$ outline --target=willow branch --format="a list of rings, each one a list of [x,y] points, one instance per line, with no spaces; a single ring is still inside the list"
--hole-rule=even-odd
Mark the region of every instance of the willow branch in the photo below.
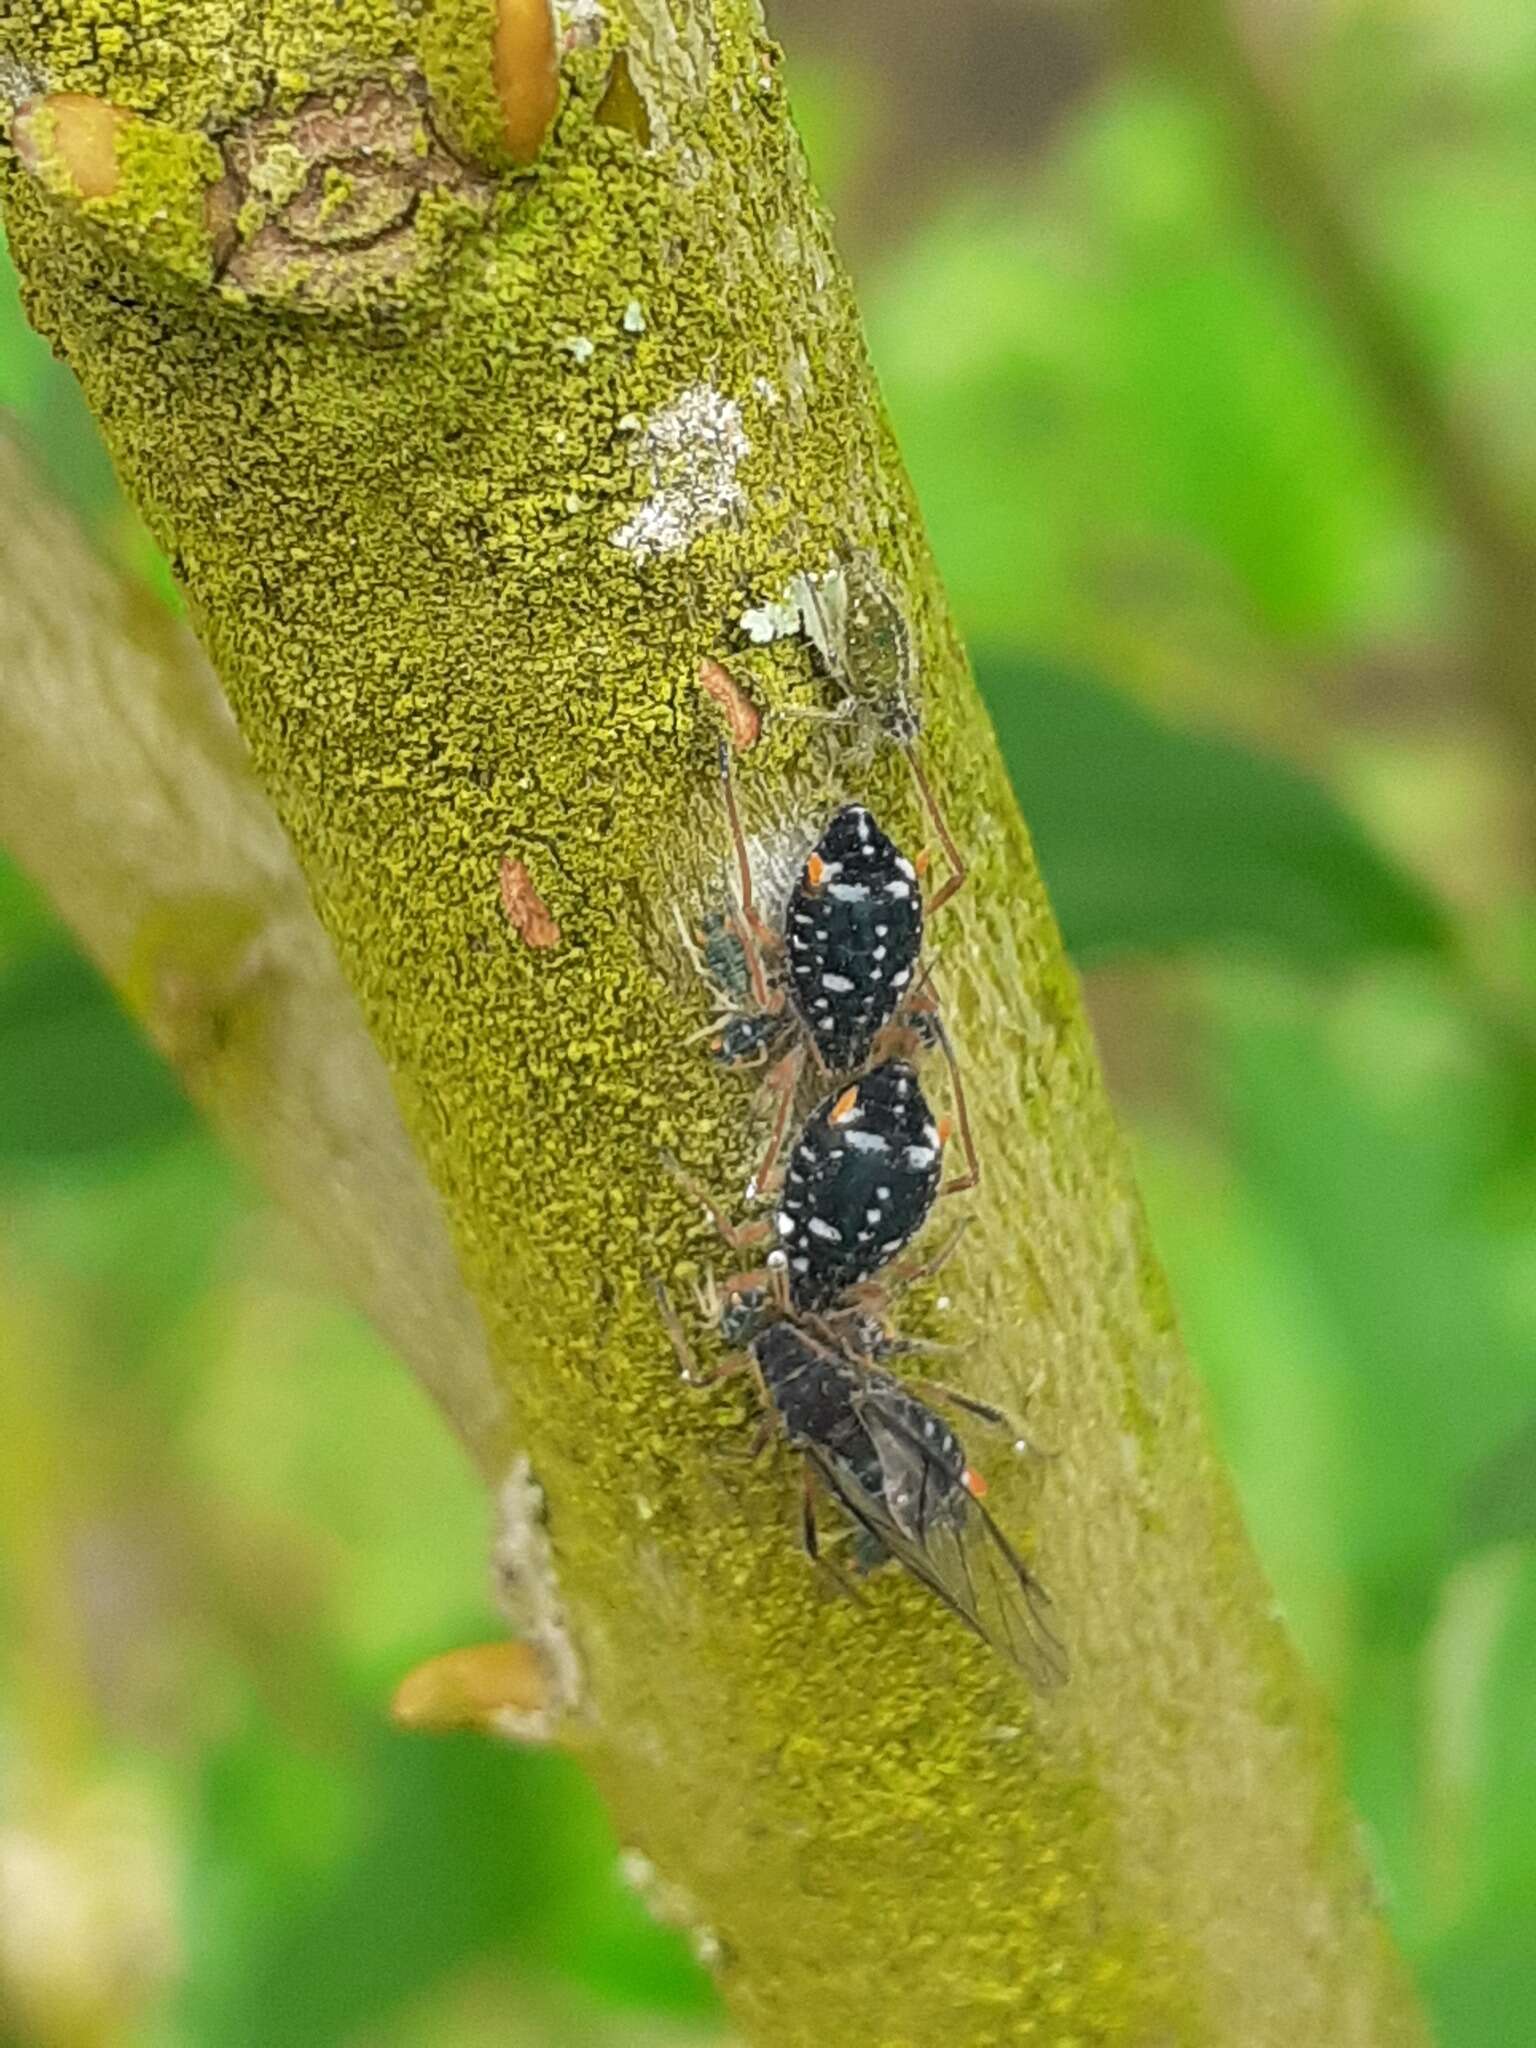
[[[298,1222],[341,1286],[397,1349],[483,1465],[496,1462],[501,1410],[477,1313],[459,1278],[439,1206],[404,1133],[385,1070],[313,912],[291,849],[256,782],[217,683],[190,635],[95,558],[68,511],[51,500],[14,439],[0,432],[0,840],[46,893],[167,1058],[215,1127]]]
[[[184,0],[173,38],[146,39],[127,0],[112,39],[59,6],[0,8],[15,70],[49,92],[95,95],[107,114],[42,98],[19,119],[6,214],[35,318],[66,352],[183,587],[448,1215],[522,1450],[503,1477],[501,1566],[542,1607],[551,1689],[634,1857],[699,1931],[745,2039],[764,2048],[991,2048],[1008,2041],[1414,2044],[1423,2038],[1370,1898],[1320,1706],[1282,1636],[1213,1455],[1029,846],[950,623],[752,0],[564,1],[556,119],[537,34],[545,0],[438,0],[418,17],[378,0],[337,11]],[[829,1600],[792,1546],[787,1472],[739,1457],[751,1398],[682,1385],[647,1281],[687,1279],[726,1255],[659,1163],[663,1146],[730,1202],[764,1141],[752,1090],[697,1043],[708,1005],[677,921],[730,906],[734,875],[716,764],[724,710],[740,743],[738,787],[763,901],[834,803],[856,794],[914,849],[928,829],[901,755],[880,739],[901,640],[916,651],[923,760],[973,872],[942,920],[942,982],[985,1169],[971,1228],[944,1279],[974,1390],[1015,1407],[1041,1381],[1030,1423],[1060,1455],[1044,1475],[998,1470],[993,1504],[1055,1593],[1075,1677],[1045,1702],[899,1573],[872,1577],[860,1603]],[[831,695],[796,627],[795,588],[834,564],[879,570],[902,625],[861,648],[867,716],[828,723]]]

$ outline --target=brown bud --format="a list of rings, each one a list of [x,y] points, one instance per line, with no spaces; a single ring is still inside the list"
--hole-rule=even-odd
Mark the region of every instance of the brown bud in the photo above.
[[[414,1731],[439,1732],[470,1728],[492,1733],[529,1735],[532,1723],[547,1709],[548,1693],[536,1652],[527,1643],[500,1641],[457,1649],[425,1661],[406,1675],[395,1691],[389,1712],[397,1726]]]
[[[544,950],[560,945],[561,929],[535,886],[525,863],[509,854],[503,858],[500,869],[500,896],[507,921],[530,948]]]
[[[750,698],[723,664],[706,657],[699,663],[698,678],[700,686],[722,709],[731,743],[736,751],[743,752],[755,745],[761,731],[761,715]]]
[[[119,184],[118,141],[125,127],[139,117],[102,99],[78,93],[59,93],[26,102],[13,122],[12,138],[23,165],[36,176],[50,177],[80,199],[108,199],[116,193]]]
[[[551,0],[498,0],[492,48],[493,77],[502,112],[505,148],[515,162],[526,163],[534,160],[559,106],[558,50]]]

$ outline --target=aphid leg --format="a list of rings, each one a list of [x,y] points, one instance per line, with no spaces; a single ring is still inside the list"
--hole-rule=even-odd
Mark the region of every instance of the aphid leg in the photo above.
[[[736,802],[728,745],[723,739],[720,744],[720,763],[724,800],[738,865],[739,891],[742,919],[741,936],[755,1002],[763,1009],[771,1008],[771,997],[760,947],[765,937],[772,943],[773,935],[758,914],[755,904],[749,853]]]
[[[813,1564],[822,1563],[817,1526],[812,1477],[809,1466],[802,1466],[801,1509],[801,1527],[802,1543],[807,1555]]]
[[[925,906],[928,916],[935,915],[958,891],[967,879],[968,869],[951,834],[948,824],[913,748],[909,745],[903,748],[923,803],[943,848],[951,872],[945,882]]]
[[[804,1059],[804,1045],[797,1045],[779,1061],[768,1078],[767,1089],[778,1096],[778,1104],[766,1150],[746,1189],[746,1197],[750,1202],[766,1192],[782,1151]]]
[[[673,914],[680,940],[695,972],[706,982],[712,982],[713,978],[700,949],[695,934],[691,932],[679,906],[674,903]]]
[[[800,1526],[802,1547],[813,1566],[828,1579],[840,1594],[863,1605],[868,1604],[859,1587],[824,1553],[816,1512],[814,1480],[810,1466],[802,1463],[800,1507]]]
[[[888,1269],[881,1278],[851,1291],[855,1298],[862,1297],[874,1303],[885,1303],[898,1294],[933,1277],[953,1255],[972,1219],[968,1216],[958,1220],[937,1251],[921,1261],[899,1260]]]
[[[949,1069],[956,1122],[966,1160],[966,1171],[947,1180],[940,1186],[939,1195],[951,1195],[976,1187],[981,1177],[980,1164],[970,1127],[963,1083],[951,1040],[941,1018],[936,1011],[933,1017],[933,1028]]]
[[[786,1316],[791,1312],[792,1306],[790,1293],[787,1255],[779,1248],[769,1255],[766,1268],[767,1288],[772,1305]]]
[[[678,1360],[680,1376],[687,1384],[704,1384],[700,1378],[694,1353],[664,1284],[657,1278],[651,1277],[649,1282],[664,1327]]]
[[[734,1249],[742,1249],[765,1240],[771,1234],[772,1224],[769,1218],[756,1218],[739,1225],[732,1223],[717,1203],[686,1171],[668,1150],[661,1148],[659,1155],[665,1168],[683,1190],[705,1209],[723,1240]]]
[[[962,1393],[944,1382],[924,1377],[907,1382],[925,1398],[941,1404],[949,1404],[975,1416],[987,1426],[1006,1431],[1012,1439],[1012,1448],[1017,1455],[1038,1457],[1044,1460],[1054,1459],[1059,1453],[1045,1450],[1027,1436],[1017,1416]]]

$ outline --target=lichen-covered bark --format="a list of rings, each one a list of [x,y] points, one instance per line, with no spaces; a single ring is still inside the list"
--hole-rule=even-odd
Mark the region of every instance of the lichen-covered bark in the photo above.
[[[93,94],[136,111],[133,188],[73,199],[67,133],[34,119],[6,179],[8,218],[34,316],[68,354],[179,577],[395,1084],[487,1319],[497,1375],[539,1488],[574,1653],[568,1723],[625,1836],[694,1913],[745,2038],[768,2047],[937,2048],[937,2043],[1396,2044],[1421,2039],[1371,1902],[1317,1704],[1279,1631],[1212,1455],[1028,845],[952,633],[752,0],[566,1],[560,116],[527,173],[445,162],[442,135],[472,132],[462,107],[433,120],[404,15],[386,0],[166,0],[26,7],[0,4],[0,40],[27,92]],[[868,550],[903,601],[921,664],[922,755],[975,869],[935,934],[986,1172],[945,1285],[976,1391],[1016,1403],[1040,1375],[1030,1427],[1060,1455],[1042,1472],[996,1473],[995,1504],[1054,1592],[1075,1667],[1066,1691],[1040,1703],[913,1584],[882,1574],[861,1605],[829,1599],[792,1547],[786,1472],[740,1462],[748,1397],[681,1387],[644,1282],[725,1259],[657,1162],[664,1145],[714,1188],[740,1188],[762,1136],[748,1081],[714,1069],[692,1038],[707,1010],[673,917],[728,903],[731,876],[714,763],[721,712],[696,682],[701,658],[723,659],[767,716],[737,780],[765,871],[847,794],[866,799],[910,846],[924,833],[901,758],[867,729],[774,714],[832,701],[794,634],[749,646],[743,614],[771,623],[791,577]],[[522,1468],[508,1478],[502,1562],[529,1569],[547,1638],[555,1631]],[[559,939],[530,945],[502,908],[505,863],[520,862]],[[187,197],[188,134],[212,136],[241,184]],[[144,181],[162,130],[180,236],[145,212]],[[481,0],[442,0],[473,37]]]

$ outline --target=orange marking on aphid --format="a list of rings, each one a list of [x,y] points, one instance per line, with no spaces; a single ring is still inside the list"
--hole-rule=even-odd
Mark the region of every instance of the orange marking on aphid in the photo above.
[[[967,1467],[962,1474],[962,1482],[968,1492],[975,1498],[983,1497],[989,1492],[988,1482],[972,1468]]]
[[[939,1144],[941,1149],[947,1145],[953,1133],[954,1125],[951,1118],[945,1116],[940,1119],[938,1126]]]
[[[813,889],[820,888],[826,872],[825,864],[813,850],[807,861],[805,872],[808,886]]]
[[[931,864],[931,851],[925,847],[917,855],[914,862],[915,871],[919,878],[925,877]]]
[[[561,929],[533,882],[527,866],[519,859],[507,854],[501,862],[499,878],[501,901],[508,923],[530,948],[543,951],[561,943]]]
[[[740,753],[754,746],[761,732],[761,715],[751,699],[723,663],[705,657],[699,663],[697,675],[700,686],[722,709],[732,747]]]
[[[839,1124],[845,1121],[852,1115],[858,1100],[858,1087],[854,1085],[846,1089],[838,1098],[829,1113],[829,1122]]]

